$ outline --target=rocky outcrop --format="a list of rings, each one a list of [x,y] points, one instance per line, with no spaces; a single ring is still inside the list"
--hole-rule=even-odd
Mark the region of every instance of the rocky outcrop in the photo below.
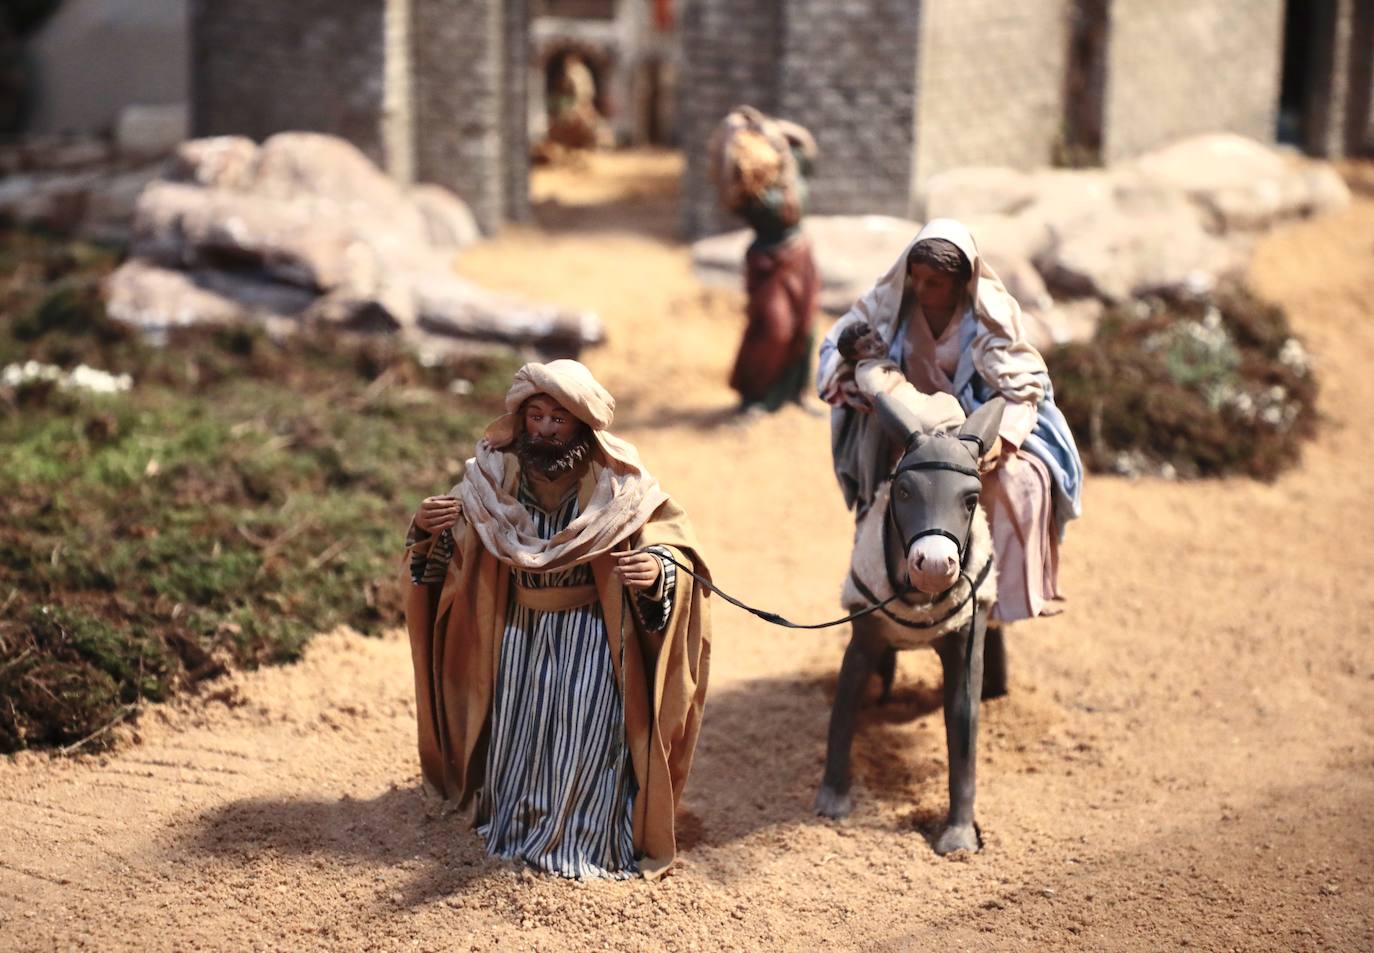
[[[1106,306],[1155,294],[1185,298],[1208,294],[1221,283],[1243,276],[1256,236],[1280,223],[1344,207],[1351,196],[1339,174],[1328,164],[1226,133],[1190,138],[1109,169],[1021,171],[994,167],[968,167],[937,174],[926,182],[914,205],[926,217],[957,217],[972,230],[981,251],[1021,304],[1033,337],[1043,346],[1091,337]],[[872,216],[813,216],[805,220],[822,278],[821,308],[840,315],[888,268],[920,228],[919,222]],[[693,245],[693,265],[704,280],[742,287],[742,258],[752,235],[743,230],[705,239]]]
[[[478,237],[471,213],[457,197],[433,185],[408,190],[381,172],[354,147],[337,138],[311,133],[284,133],[259,146],[238,136],[184,142],[168,162],[164,175],[141,191],[133,219],[130,260],[113,274],[106,286],[110,312],[118,320],[146,329],[171,327],[196,321],[261,320],[282,331],[305,322],[372,332],[400,333],[421,342],[431,339],[493,341],[529,347],[548,355],[570,356],[602,339],[602,327],[595,315],[565,311],[487,292],[453,273],[453,253]]]

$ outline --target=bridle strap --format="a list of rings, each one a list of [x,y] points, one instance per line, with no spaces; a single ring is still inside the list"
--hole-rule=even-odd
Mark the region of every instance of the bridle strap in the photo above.
[[[960,613],[967,604],[976,599],[978,590],[987,579],[993,563],[991,553],[974,580],[962,569],[958,577],[969,584],[969,593],[940,618],[926,622],[916,622],[900,618],[886,608],[893,599],[880,600],[859,578],[851,569],[850,578],[861,595],[875,605],[884,617],[896,624],[907,628],[921,630],[933,628],[944,624]],[[973,609],[976,620],[977,606],[975,600]],[[901,590],[893,589],[896,595],[902,594]]]
[[[899,466],[894,469],[889,479],[894,479],[899,475],[906,472],[928,470],[942,470],[955,472],[981,479],[981,475],[977,469],[945,461],[919,461]]]

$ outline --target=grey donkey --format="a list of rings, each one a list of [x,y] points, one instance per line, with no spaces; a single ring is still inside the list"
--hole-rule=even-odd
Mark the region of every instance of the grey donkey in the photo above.
[[[897,650],[929,645],[937,651],[943,667],[943,704],[949,764],[949,811],[946,825],[933,844],[937,854],[979,849],[980,841],[974,818],[977,728],[984,685],[984,647],[988,610],[995,599],[996,581],[990,533],[980,503],[979,459],[996,438],[1005,404],[999,397],[977,409],[955,434],[921,434],[915,419],[900,403],[882,394],[874,402],[884,433],[905,451],[859,522],[853,559],[843,598],[848,609],[873,604],[901,590],[905,593],[889,607],[856,620],[843,659],[829,725],[826,763],[814,806],[819,814],[838,819],[851,812],[851,748],[861,692],[873,672],[882,676],[885,699],[890,690]]]

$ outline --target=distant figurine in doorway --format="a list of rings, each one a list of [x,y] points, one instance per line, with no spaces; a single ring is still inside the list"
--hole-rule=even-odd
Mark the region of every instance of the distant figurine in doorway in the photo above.
[[[809,382],[819,279],[809,240],[800,227],[807,203],[807,181],[817,152],[813,136],[801,125],[767,116],[751,106],[738,106],[716,128],[709,145],[709,170],[725,209],[745,220],[756,236],[745,254],[747,323],[730,378],[730,385],[740,396],[740,413],[750,416],[773,411],[790,402],[804,406]]]
[[[563,56],[552,79],[548,94],[548,138],[551,143],[570,149],[593,149],[599,144],[601,120],[596,105],[596,80],[592,70],[578,53],[570,52]]]

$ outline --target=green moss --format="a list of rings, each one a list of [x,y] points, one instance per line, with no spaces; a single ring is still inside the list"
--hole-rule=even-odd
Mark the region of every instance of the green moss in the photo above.
[[[0,352],[12,360],[65,361],[133,375],[135,386],[128,394],[101,397],[54,390],[26,401],[0,388],[0,697],[0,751],[67,744],[85,738],[142,702],[167,697],[232,664],[250,666],[296,660],[313,634],[345,624],[370,634],[400,623],[400,595],[393,583],[401,533],[417,499],[452,485],[452,460],[466,458],[482,425],[497,413],[516,360],[471,360],[426,367],[394,343],[365,338],[303,336],[279,343],[254,330],[182,333],[162,350],[108,330],[102,311],[81,289],[107,271],[113,260],[94,253],[60,255],[34,239],[0,231],[0,252],[19,259],[17,275],[35,274],[32,287],[16,279],[7,293],[6,313],[28,316],[18,323],[0,324]],[[478,382],[471,396],[455,399],[447,387],[457,377]]]

